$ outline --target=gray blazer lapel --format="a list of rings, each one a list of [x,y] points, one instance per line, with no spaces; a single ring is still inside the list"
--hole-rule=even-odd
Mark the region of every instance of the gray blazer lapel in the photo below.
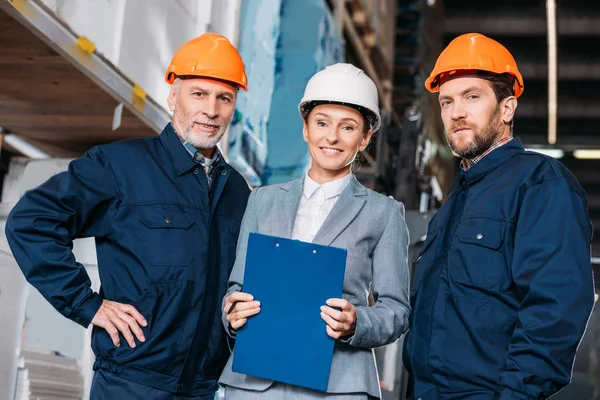
[[[287,238],[291,238],[292,236],[295,219],[303,191],[304,175],[302,177],[289,182],[281,186],[282,191],[281,196],[276,196],[277,202],[272,209],[273,215],[271,227],[272,235]]]
[[[353,177],[348,185],[341,194],[340,197],[313,240],[313,243],[321,244],[329,246],[354,219],[363,207],[365,202],[367,193],[366,188],[362,185]]]

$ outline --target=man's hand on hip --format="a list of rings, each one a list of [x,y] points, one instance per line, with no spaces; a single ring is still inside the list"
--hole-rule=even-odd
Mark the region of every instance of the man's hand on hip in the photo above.
[[[139,325],[146,327],[147,323],[144,318],[133,306],[103,299],[103,303],[91,322],[94,325],[105,329],[109,334],[115,346],[119,347],[120,343],[119,332],[123,335],[131,348],[135,348],[136,346],[132,333],[133,332],[140,342],[145,342],[145,337]]]

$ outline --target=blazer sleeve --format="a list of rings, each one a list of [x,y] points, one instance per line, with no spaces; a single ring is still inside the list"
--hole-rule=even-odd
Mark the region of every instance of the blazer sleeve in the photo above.
[[[242,221],[236,251],[236,258],[228,282],[228,289],[222,301],[222,322],[225,329],[229,336],[235,338],[235,331],[229,326],[224,309],[225,302],[225,298],[233,292],[242,290],[249,234],[258,231],[258,225],[256,213],[256,198],[259,188],[255,188],[250,194],[245,212]]]
[[[85,237],[102,237],[107,234],[113,217],[119,206],[121,197],[113,170],[100,148],[94,148],[80,158],[71,162],[67,171],[54,176],[37,188],[26,192],[10,213],[6,224],[5,233],[12,252],[27,281],[37,289],[47,301],[64,316],[85,327],[89,325],[103,301],[99,294],[91,291],[91,282],[83,266],[75,260],[72,249],[74,239]]]
[[[409,293],[409,276],[407,255],[408,249],[409,235],[404,216],[404,206],[398,201],[383,214],[389,217],[383,233],[374,248],[372,259],[373,276],[372,289],[375,304],[371,306],[356,306],[357,317],[355,334],[348,341],[350,345],[365,348],[376,348],[393,342],[408,330],[408,317],[410,312]]]

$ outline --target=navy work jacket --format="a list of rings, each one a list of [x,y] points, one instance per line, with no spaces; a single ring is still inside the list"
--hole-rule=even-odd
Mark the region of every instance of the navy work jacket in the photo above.
[[[411,294],[411,330],[405,339],[404,362],[411,376],[409,394],[416,400],[487,400],[542,399],[550,396],[569,382],[576,349],[584,332],[594,301],[594,292],[590,251],[592,228],[588,213],[585,193],[571,173],[555,159],[524,150],[519,139],[515,138],[507,144],[492,151],[467,171],[459,171],[452,188],[453,193],[430,221],[427,237],[422,247]]]
[[[67,171],[53,177],[39,187],[26,193],[9,215],[6,233],[12,251],[27,280],[63,315],[85,327],[89,325],[104,299],[133,305],[147,319],[148,327],[141,327],[147,341],[132,349],[121,335],[120,347],[115,347],[108,333],[103,328],[93,327],[92,345],[96,358],[94,368],[108,370],[130,380],[170,392],[200,395],[214,392],[218,387],[217,379],[230,353],[220,320],[220,302],[226,291],[226,283],[233,264],[241,220],[246,207],[249,189],[241,175],[221,159],[216,166],[211,197],[204,172],[185,148],[169,123],[160,136],[122,141],[93,148],[82,157],[71,162]],[[83,266],[75,261],[72,251],[73,238],[95,237],[96,248],[101,287],[100,294],[90,290],[90,280]]]

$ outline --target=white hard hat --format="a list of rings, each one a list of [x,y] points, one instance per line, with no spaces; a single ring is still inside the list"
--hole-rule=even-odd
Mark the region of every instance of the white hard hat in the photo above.
[[[377,131],[381,124],[381,120],[380,111],[378,105],[378,93],[375,83],[360,69],[351,64],[345,63],[339,63],[327,67],[313,75],[309,81],[305,89],[304,95],[297,107],[303,119],[310,110],[305,107],[312,102],[338,103],[344,105],[356,108],[364,114],[363,109],[371,112],[374,116],[374,120],[366,121],[371,124],[372,132]]]

